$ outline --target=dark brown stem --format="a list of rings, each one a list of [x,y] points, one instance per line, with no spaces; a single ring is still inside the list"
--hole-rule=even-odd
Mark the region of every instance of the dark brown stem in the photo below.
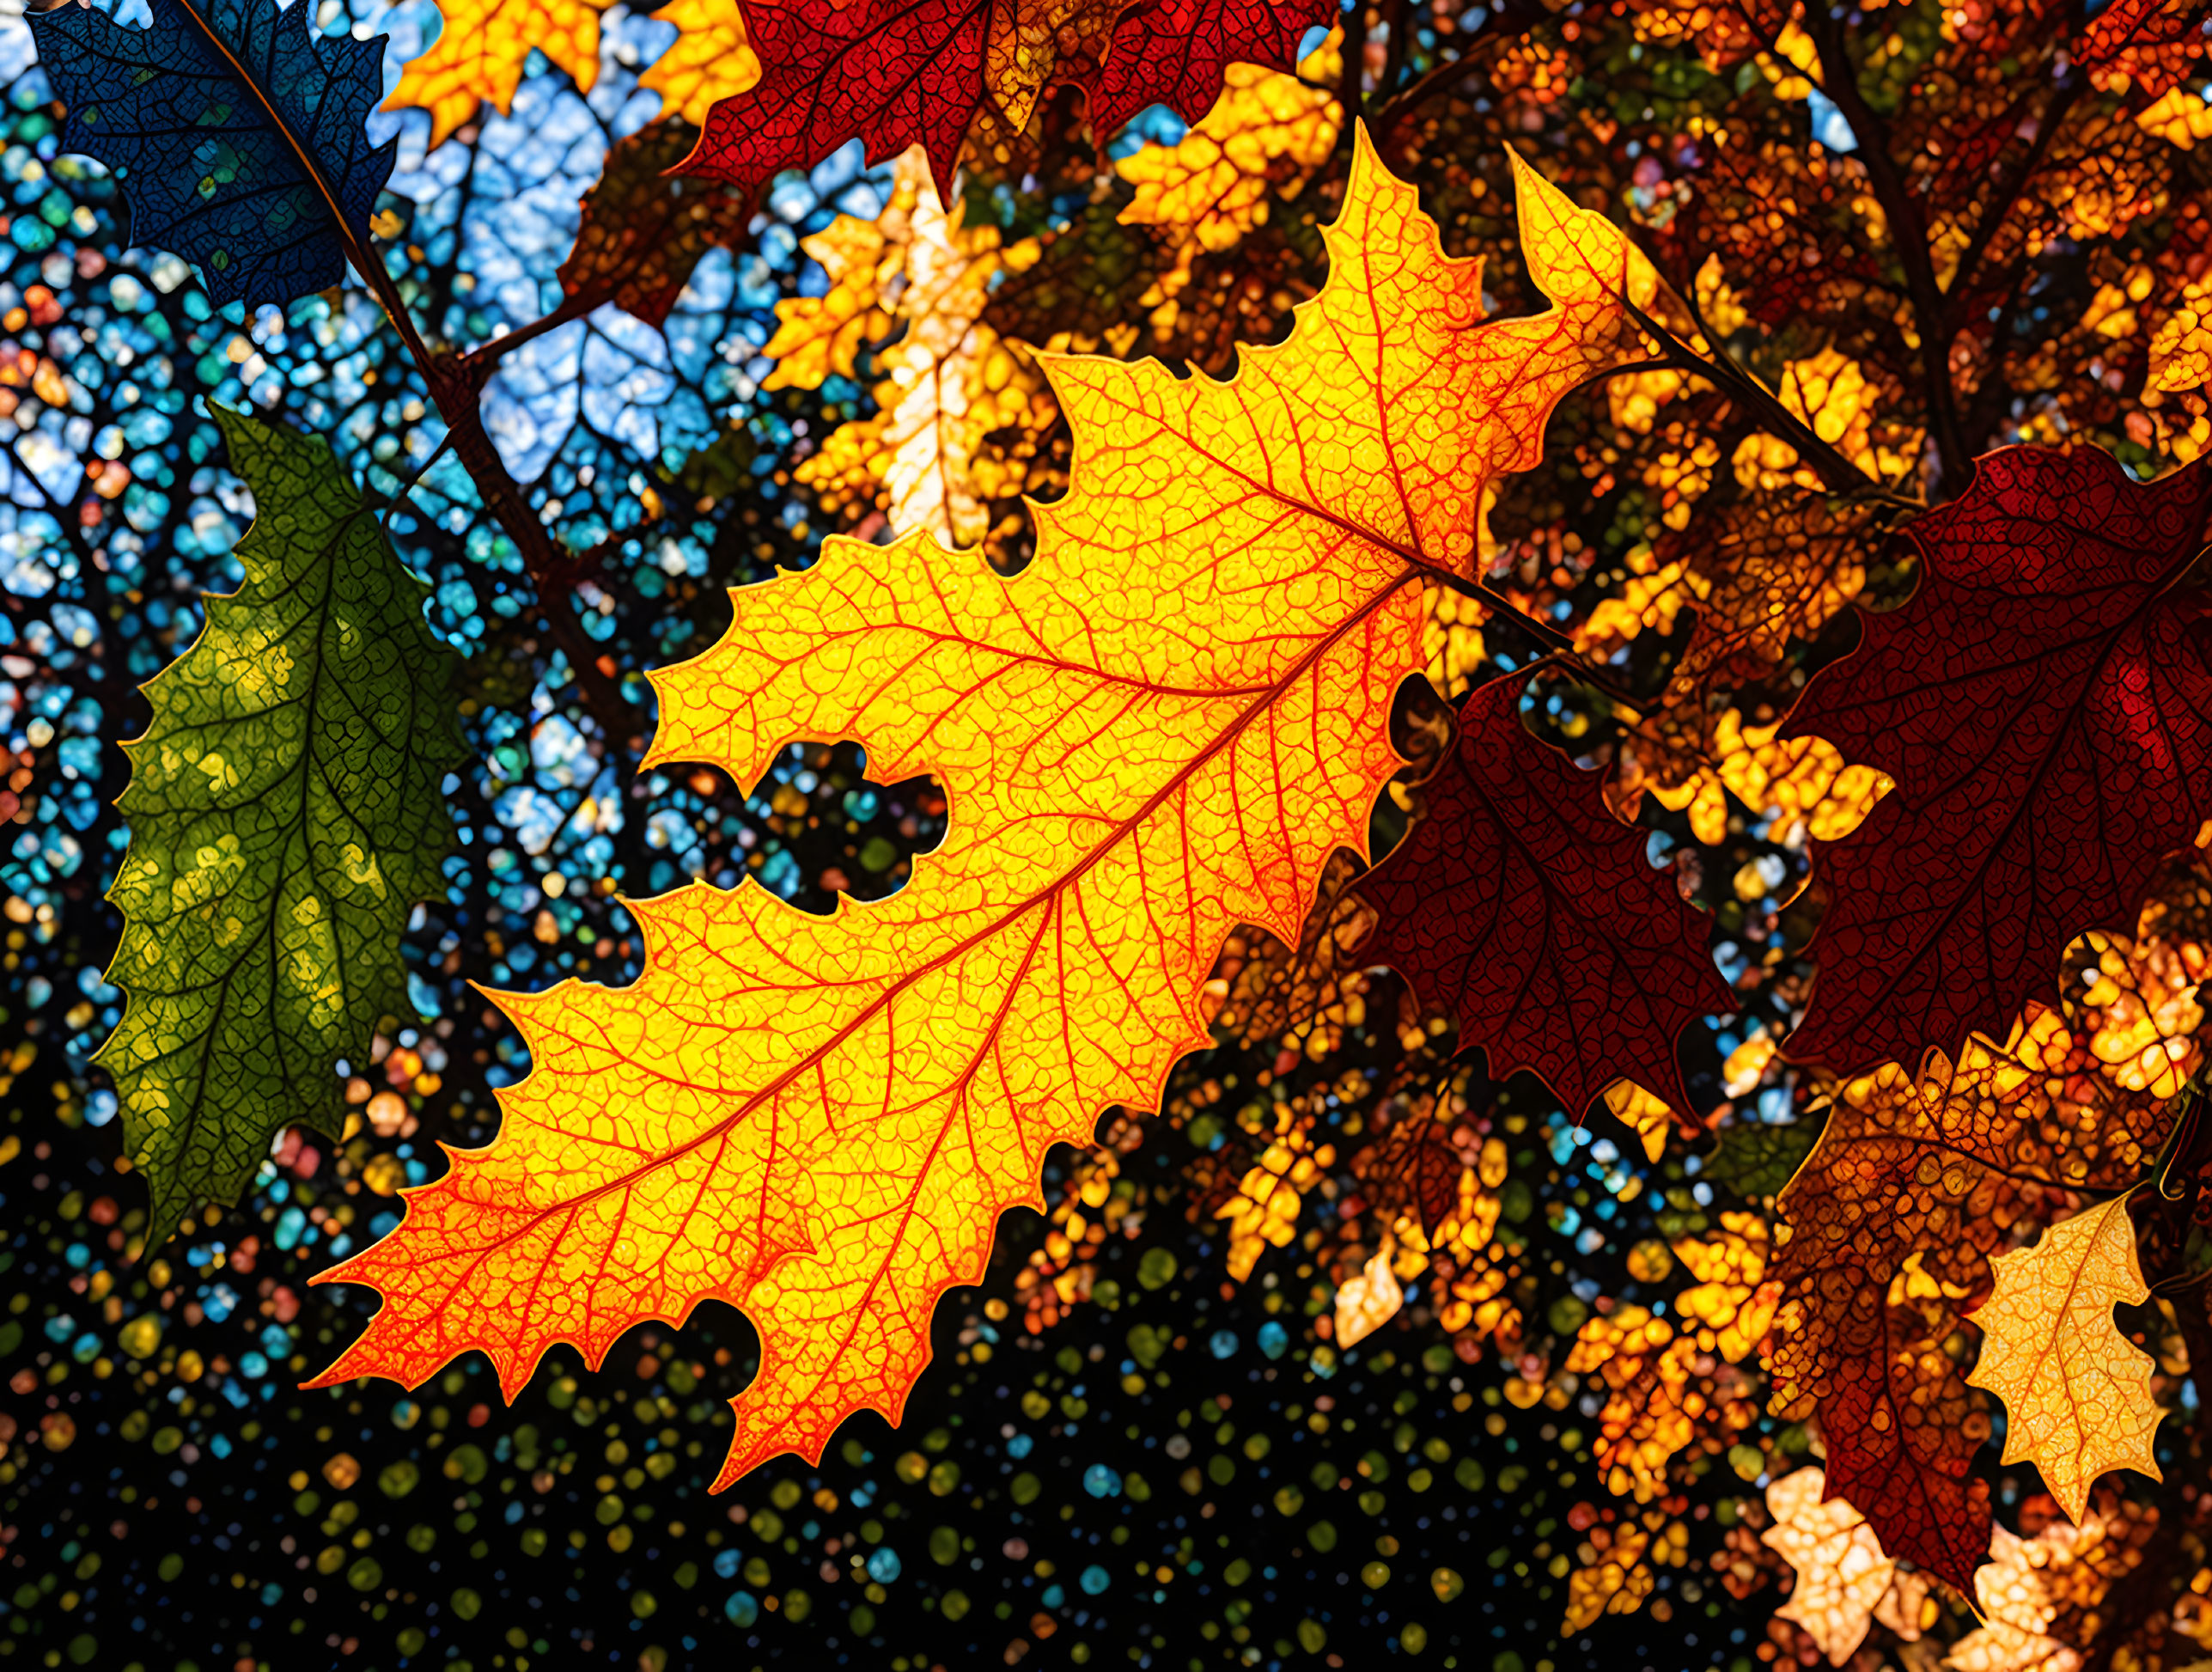
[[[1961,434],[1949,365],[1948,308],[1935,276],[1926,222],[1889,149],[1890,135],[1887,123],[1866,103],[1846,47],[1842,21],[1823,4],[1807,7],[1804,24],[1819,58],[1822,88],[1850,126],[1876,202],[1882,211],[1903,274],[1916,331],[1923,391],[1941,467],[1940,493],[1961,491],[1971,472],[1971,456]]]
[[[1508,596],[1480,580],[1472,580],[1440,569],[1429,571],[1427,577],[1458,593],[1480,601],[1488,609],[1511,620],[1551,648],[1542,661],[1557,666],[1641,717],[1646,706],[1589,666],[1575,644],[1572,636],[1539,617],[1528,613]]]
[[[2046,155],[2054,137],[2069,109],[2087,87],[2087,77],[2076,76],[2059,88],[2038,121],[2038,132],[2020,162],[2004,185],[1994,192],[1959,261],[1947,296],[1946,325],[1953,332],[1965,323],[1965,312],[1981,261],[2025,188]]]
[[[480,372],[460,373],[450,357],[435,357],[422,336],[404,299],[375,250],[355,234],[312,154],[286,125],[267,95],[189,0],[183,8],[257,103],[273,130],[282,136],[322,201],[349,261],[369,285],[418,368],[451,433],[453,445],[489,511],[514,544],[533,583],[552,641],[567,653],[576,678],[611,748],[627,748],[648,729],[643,714],[621,693],[618,682],[599,665],[568,602],[576,574],[573,559],[558,551],[541,520],[533,511],[483,428],[476,399],[483,381]]]
[[[1782,402],[1779,397],[1711,343],[1709,332],[1703,333],[1714,351],[1710,357],[1701,355],[1659,321],[1623,297],[1622,306],[1643,330],[1662,346],[1665,363],[1709,380],[1757,413],[1761,425],[1788,442],[1835,495],[1859,500],[1876,500],[1916,510],[1920,503],[1890,489],[1840,454]]]
[[[1379,99],[1386,100],[1405,70],[1411,34],[1412,0],[1392,0],[1386,15],[1387,39],[1386,63],[1376,91]]]
[[[1348,135],[1364,112],[1363,76],[1368,27],[1367,0],[1357,0],[1345,19],[1339,87],[1339,100],[1344,115],[1344,131]]]
[[[535,321],[481,345],[460,357],[460,364],[472,375],[478,390],[498,360],[521,345],[562,326],[588,315],[607,299],[605,296],[582,292],[567,296],[560,307]]]

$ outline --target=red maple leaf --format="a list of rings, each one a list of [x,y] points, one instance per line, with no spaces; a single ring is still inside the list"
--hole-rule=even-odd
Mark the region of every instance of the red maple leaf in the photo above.
[[[1117,23],[1104,65],[1089,84],[1088,113],[1094,131],[1103,138],[1155,103],[1168,107],[1186,122],[1194,123],[1204,117],[1220,93],[1226,68],[1231,62],[1247,62],[1281,70],[1291,68],[1302,35],[1335,15],[1337,8],[1328,0],[1161,0],[1130,9]]]
[[[940,192],[949,202],[953,176],[966,132],[988,94],[995,44],[1004,42],[1019,0],[864,0],[838,8],[820,0],[747,0],[742,9],[747,33],[764,69],[753,88],[715,104],[682,172],[724,179],[745,192],[757,192],[784,168],[810,168],[855,137],[862,140],[870,163],[887,161],[917,142],[925,146]]]
[[[1333,10],[1326,0],[1161,0],[1118,15],[1120,0],[860,0],[839,8],[822,0],[745,0],[745,24],[765,70],[752,89],[716,103],[681,172],[725,180],[746,192],[758,192],[781,169],[812,168],[851,139],[862,139],[869,162],[885,162],[916,143],[925,146],[939,192],[948,202],[964,143],[979,122],[1002,135],[1021,132],[1045,87],[1072,82],[1089,88],[1091,124],[1102,136],[1153,103],[1167,103],[1191,122],[1203,116],[1219,95],[1227,64],[1243,60],[1287,68],[1302,34]]]
[[[1897,785],[1851,838],[1814,845],[1814,871],[1831,897],[1814,944],[1820,969],[1807,1016],[1788,1044],[1791,1057],[1850,1073],[1890,1059],[1916,1066],[1928,1049],[1952,1050],[1975,1029],[1999,1035],[2030,997],[2056,1004],[2059,956],[2072,937],[2095,927],[2128,932],[2157,862],[2195,841],[2212,808],[2212,671],[2206,660],[2204,593],[2178,585],[2203,548],[2212,475],[2194,465],[2143,486],[2103,453],[2016,447],[1983,458],[1968,494],[1911,525],[1926,566],[1916,595],[1896,613],[1867,618],[1862,645],[1813,680],[1782,735],[1825,737],[1849,760],[1882,770]]]
[[[1709,953],[1709,924],[1646,858],[1647,833],[1622,826],[1605,807],[1598,773],[1577,770],[1561,752],[1529,735],[1518,717],[1521,678],[1509,675],[1478,688],[1461,709],[1457,748],[1427,792],[1428,814],[1361,888],[1380,919],[1364,955],[1397,968],[1428,1002],[1455,1010],[1464,1044],[1483,1046],[1498,1079],[1522,1067],[1535,1071],[1578,1119],[1612,1080],[1626,1077],[1684,1113],[1690,1106],[1674,1054],[1677,1034],[1697,1017],[1737,1009]]]

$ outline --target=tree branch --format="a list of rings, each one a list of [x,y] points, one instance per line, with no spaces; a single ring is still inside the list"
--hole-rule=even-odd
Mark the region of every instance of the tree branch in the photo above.
[[[1935,273],[1925,218],[1890,152],[1888,124],[1867,104],[1846,48],[1840,20],[1823,4],[1806,9],[1805,27],[1814,45],[1820,62],[1822,89],[1850,125],[1875,198],[1881,208],[1903,274],[1916,331],[1924,396],[1941,466],[1940,491],[1952,493],[1962,489],[1971,473],[1971,455],[1961,432],[1949,367],[1948,308]]]
[[[1459,56],[1427,70],[1380,104],[1369,122],[1379,148],[1391,150],[1397,128],[1430,99],[1449,92],[1483,67],[1471,59],[1469,49],[1483,38],[1494,34],[1519,34],[1550,15],[1542,5],[1529,0],[1508,0],[1490,9],[1481,25],[1461,38]]]
[[[477,407],[483,376],[473,370],[456,376],[454,357],[434,357],[378,253],[356,235],[308,149],[289,131],[265,91],[189,0],[183,6],[212,47],[254,98],[274,131],[282,136],[323,202],[349,261],[369,285],[418,368],[451,433],[452,443],[490,513],[513,542],[537,593],[551,639],[567,653],[576,677],[611,747],[627,748],[649,729],[644,717],[624,695],[589,649],[567,599],[576,576],[574,560],[558,550],[490,442]]]
[[[1964,314],[1976,272],[2004,221],[2048,151],[2053,137],[2072,106],[2087,88],[2087,78],[2077,75],[2061,85],[2038,121],[2038,133],[2012,177],[1993,195],[1959,259],[1947,298],[1946,321],[1953,331],[1964,324]]]
[[[1701,356],[1664,326],[1623,296],[1624,309],[1666,350],[1663,363],[1712,381],[1733,399],[1758,412],[1761,426],[1786,439],[1836,496],[1862,501],[1875,501],[1912,510],[1923,509],[1920,502],[1892,490],[1840,454],[1761,382],[1713,344],[1712,357]]]
[[[1363,75],[1368,26],[1367,11],[1368,0],[1356,0],[1345,19],[1338,95],[1344,118],[1343,131],[1348,136],[1364,113]]]

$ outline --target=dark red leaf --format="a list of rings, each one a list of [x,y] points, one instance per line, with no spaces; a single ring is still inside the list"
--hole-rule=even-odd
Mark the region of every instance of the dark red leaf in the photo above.
[[[1329,0],[1161,0],[1130,9],[1117,23],[1104,66],[1091,84],[1088,113],[1094,130],[1103,139],[1153,104],[1167,105],[1187,123],[1203,118],[1219,95],[1228,63],[1247,62],[1283,70],[1292,67],[1298,46],[1306,31],[1334,17],[1338,8]]]
[[[2128,932],[2158,861],[2194,843],[2212,807],[2212,673],[2205,656],[2203,593],[2176,586],[2203,547],[2212,476],[2196,465],[2141,486],[2103,453],[2018,447],[1984,457],[1967,495],[1911,525],[1926,566],[1916,595],[1896,613],[1868,618],[1862,647],[1813,679],[1782,735],[1820,735],[1898,785],[1849,839],[1815,846],[1815,874],[1831,897],[1813,947],[1820,968],[1807,1019],[1788,1042],[1790,1056],[1849,1073],[1891,1059],[1915,1067],[1929,1048],[1951,1051],[1973,1029],[2001,1037],[2028,998],[2056,1003],[2059,957],[2070,937],[2094,927]]]
[[[745,22],[765,71],[753,88],[715,105],[683,172],[726,180],[743,192],[757,192],[781,169],[812,168],[852,138],[862,140],[869,162],[882,162],[917,143],[925,146],[940,192],[949,202],[954,170],[972,132],[1009,137],[1021,131],[1043,88],[1077,82],[1089,89],[1091,125],[1102,136],[1153,103],[1166,103],[1196,122],[1218,97],[1228,63],[1245,60],[1287,69],[1304,31],[1334,13],[1327,0],[1161,0],[1120,15],[1120,0],[862,0],[839,8],[824,0],[745,0]]]
[[[584,312],[610,300],[650,326],[661,326],[708,249],[734,245],[746,230],[750,211],[747,195],[717,183],[665,174],[692,149],[698,131],[679,118],[665,117],[616,142],[608,152],[601,177],[581,201],[581,221],[573,249],[558,272],[572,308]]]
[[[1398,968],[1429,1004],[1456,1011],[1464,1043],[1484,1047],[1496,1078],[1525,1067],[1539,1074],[1576,1118],[1618,1077],[1632,1079],[1683,1114],[1690,1107],[1674,1055],[1677,1034],[1695,1018],[1737,1008],[1709,957],[1709,922],[1680,898],[1671,876],[1647,863],[1646,833],[1621,825],[1605,808],[1599,773],[1584,772],[1524,729],[1518,715],[1521,678],[1509,675],[1477,689],[1463,706],[1456,751],[1428,789],[1428,813],[1361,888],[1380,918],[1366,955]]]
[[[745,0],[744,23],[764,70],[753,88],[715,105],[684,172],[723,179],[744,192],[757,192],[783,168],[810,168],[855,137],[863,141],[869,162],[885,162],[917,143],[925,145],[940,192],[949,203],[953,176],[967,131],[985,97],[994,40],[1003,40],[1018,0],[862,0],[840,8],[820,0]]]

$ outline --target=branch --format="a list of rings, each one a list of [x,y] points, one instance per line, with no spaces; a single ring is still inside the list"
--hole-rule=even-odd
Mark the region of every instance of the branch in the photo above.
[[[576,320],[583,318],[611,298],[611,289],[608,296],[582,292],[565,296],[562,305],[536,321],[493,339],[461,355],[458,364],[470,371],[478,392],[497,363],[507,354],[533,339]]]
[[[1947,301],[1935,278],[1925,221],[1889,150],[1888,125],[1866,103],[1845,46],[1838,19],[1823,5],[1807,7],[1804,24],[1819,57],[1823,91],[1843,116],[1858,142],[1858,151],[1904,273],[1916,331],[1923,387],[1941,471],[1940,487],[1956,491],[1971,473],[1971,455],[1961,434],[1950,372]]]
[[[1762,426],[1785,438],[1817,473],[1832,494],[1852,500],[1874,501],[1916,511],[1924,508],[1921,502],[1892,490],[1840,454],[1763,383],[1739,365],[1715,344],[1711,358],[1700,355],[1672,332],[1623,296],[1624,309],[1666,351],[1663,363],[1714,381],[1728,395],[1758,413]],[[1608,370],[1604,376],[1620,375],[1618,370]]]
[[[1386,62],[1377,88],[1378,97],[1386,97],[1405,70],[1412,33],[1411,0],[1391,0],[1391,8],[1385,25],[1388,32]]]
[[[566,597],[576,577],[573,560],[558,552],[541,520],[533,513],[484,430],[476,400],[483,378],[472,373],[459,375],[426,345],[399,289],[376,252],[356,235],[310,152],[283,122],[267,95],[189,0],[182,6],[215,51],[253,97],[273,130],[283,137],[325,205],[349,261],[368,284],[399,333],[448,427],[452,443],[489,511],[513,542],[533,583],[552,638],[564,651],[610,747],[625,747],[648,729],[645,719],[590,653]]]
[[[2087,79],[2077,76],[2060,86],[2039,121],[2037,135],[2010,180],[1993,195],[1959,261],[1947,299],[1947,320],[1954,330],[1964,322],[1964,313],[1975,273],[2003,223],[2047,153],[2056,132],[2070,107],[2087,88]]]
[[[1364,113],[1363,75],[1367,33],[1367,0],[1355,0],[1345,19],[1338,95],[1344,115],[1343,134],[1349,136]]]

